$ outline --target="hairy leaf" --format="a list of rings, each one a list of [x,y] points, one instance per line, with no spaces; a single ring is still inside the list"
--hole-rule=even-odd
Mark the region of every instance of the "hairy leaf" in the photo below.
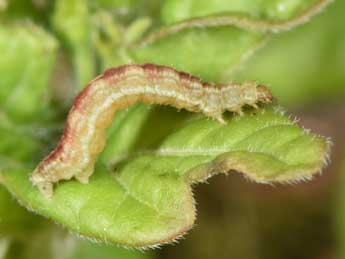
[[[193,226],[195,219],[195,210],[191,187],[193,183],[203,181],[216,173],[226,173],[232,170],[240,171],[247,177],[258,182],[294,182],[311,178],[317,172],[321,170],[328,151],[327,141],[305,131],[280,113],[272,110],[258,110],[256,115],[249,113],[241,117],[229,117],[226,125],[202,118],[187,121],[184,127],[169,135],[153,150],[135,150],[120,157],[113,165],[114,157],[109,160],[105,158],[98,164],[89,184],[85,185],[72,181],[60,183],[51,200],[44,198],[36,188],[32,187],[28,179],[29,168],[15,168],[2,172],[2,180],[6,187],[27,207],[53,219],[81,235],[100,240],[113,242],[128,246],[143,247],[157,245],[175,240]]]

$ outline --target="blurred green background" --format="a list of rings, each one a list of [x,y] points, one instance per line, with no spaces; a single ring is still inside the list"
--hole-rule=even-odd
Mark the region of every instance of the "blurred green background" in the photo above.
[[[81,240],[49,221],[33,214],[18,205],[5,188],[0,186],[0,258],[227,258],[262,259],[340,259],[345,258],[345,77],[345,1],[336,0],[307,23],[280,33],[270,34],[234,27],[192,28],[151,41],[150,34],[183,19],[226,12],[243,13],[259,20],[272,19],[276,21],[289,18],[290,13],[278,14],[273,7],[278,1],[207,1],[109,0],[54,0],[0,0],[0,163],[13,164],[18,162],[33,163],[50,149],[62,128],[65,115],[76,93],[91,79],[108,67],[131,62],[152,62],[169,65],[197,75],[206,80],[218,81],[235,80],[256,80],[270,86],[279,103],[300,120],[300,124],[318,134],[332,138],[333,146],[329,164],[322,173],[309,182],[285,186],[281,185],[269,186],[252,183],[236,173],[212,178],[207,185],[201,185],[194,189],[198,212],[197,224],[178,244],[166,245],[160,249],[148,252],[122,249],[112,245],[96,244],[86,240]],[[32,135],[43,143],[39,154],[33,152],[38,148],[25,135]],[[289,8],[299,1],[285,1]],[[254,4],[260,3],[264,7],[263,11]],[[17,144],[26,148],[18,150]],[[15,135],[16,143],[10,141]],[[290,9],[298,14],[299,9]]]

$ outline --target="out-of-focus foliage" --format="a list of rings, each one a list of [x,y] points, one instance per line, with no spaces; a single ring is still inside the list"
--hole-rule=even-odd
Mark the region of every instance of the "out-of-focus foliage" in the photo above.
[[[57,0],[55,6],[55,10],[52,23],[53,23],[54,27],[64,40],[71,53],[77,80],[76,84],[80,87],[84,87],[87,82],[95,75],[95,59],[92,47],[92,33],[91,14],[87,4],[87,0]]]
[[[31,232],[39,223],[42,219],[29,212],[24,208],[19,206],[15,199],[11,197],[9,193],[5,188],[1,186],[0,189],[0,236],[2,237],[6,236],[9,238],[17,237],[19,238],[23,238]],[[8,216],[11,215],[11,217]]]
[[[338,235],[338,243],[337,243],[339,250],[339,259],[345,257],[345,205],[344,201],[345,193],[345,161],[344,157],[341,166],[340,164],[339,173],[339,182],[338,205],[336,213],[337,217],[337,228],[339,228]]]
[[[51,12],[53,1],[40,0],[34,1],[12,0],[0,0],[0,21],[17,20],[21,20],[25,19],[30,20],[37,22],[46,24],[46,23]]]
[[[0,84],[0,104],[1,112],[7,114],[11,121],[31,121],[42,109],[46,108],[48,103],[47,88],[55,58],[58,43],[55,38],[41,28],[29,22],[22,22],[12,23],[8,22],[0,26],[0,47],[2,54],[0,61],[0,73],[1,77]]]
[[[126,62],[140,63],[151,62],[170,66],[199,76],[205,80],[218,82],[230,80],[230,72],[245,60],[257,49],[263,44],[268,35],[262,31],[273,29],[277,31],[290,28],[289,19],[307,16],[308,10],[313,8],[313,5],[319,5],[328,1],[297,1],[291,2],[282,0],[277,3],[273,2],[269,5],[258,5],[253,10],[253,4],[249,3],[242,6],[240,18],[238,14],[238,5],[234,4],[227,5],[226,13],[221,11],[224,4],[217,1],[217,8],[207,8],[213,6],[214,2],[202,3],[195,1],[192,5],[196,8],[207,9],[213,16],[205,18],[198,15],[199,19],[191,21],[183,21],[177,24],[165,25],[158,26],[153,21],[154,26],[144,38],[134,43],[119,41],[115,44],[103,42],[103,48],[117,49],[114,51],[105,51],[104,59],[109,59],[109,53],[113,53],[112,61],[107,63],[116,65]],[[172,15],[176,12],[181,15],[180,8],[184,8],[188,12],[187,3],[181,1],[174,3],[168,1],[163,4],[161,17],[164,22],[166,12]],[[274,14],[278,5],[283,7],[280,12],[276,12],[277,23],[272,23],[269,16],[259,15],[260,12],[267,13],[270,9]],[[102,25],[105,31],[109,31],[110,23]],[[188,13],[185,18],[189,19],[195,15]],[[286,7],[294,5],[291,10]],[[181,19],[173,19],[175,23]],[[125,36],[127,29],[123,28]]]
[[[211,1],[205,0],[188,0],[184,1],[174,0],[169,0],[164,2],[162,9],[162,19],[165,23],[169,24],[193,18],[205,16],[215,15],[223,13],[232,12],[242,14],[248,14],[252,17],[262,19],[266,19],[272,22],[285,20],[294,18],[320,2],[319,0],[294,1],[288,0],[232,0],[234,1],[220,0]]]
[[[284,34],[278,35],[270,42],[242,67],[238,74],[235,73],[236,78],[244,80],[248,78],[269,84],[274,94],[282,104],[288,105],[299,106],[318,101],[328,99],[337,99],[342,100],[345,95],[345,75],[344,71],[345,65],[345,48],[344,17],[345,1],[336,1],[320,15],[316,17],[310,22]]]
[[[170,65],[180,70],[201,76],[204,80],[213,81],[225,81],[225,73],[237,65],[251,52],[262,44],[265,39],[264,35],[260,33],[248,31],[234,27],[224,27],[196,28],[192,27],[160,38],[149,43],[145,43],[141,46],[135,47],[130,50],[129,54],[135,62],[144,63],[151,62],[159,64]],[[169,55],[164,54],[169,52]],[[210,64],[210,59],[213,62]]]

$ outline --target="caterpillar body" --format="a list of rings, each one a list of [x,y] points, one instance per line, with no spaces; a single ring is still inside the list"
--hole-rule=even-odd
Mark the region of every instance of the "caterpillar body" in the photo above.
[[[245,105],[257,107],[256,103],[268,103],[272,102],[272,96],[267,87],[251,82],[246,82],[242,84],[232,83],[217,85],[203,82],[198,78],[183,72],[179,72],[169,67],[150,64],[139,65],[131,64],[109,69],[90,82],[84,90],[77,96],[69,113],[63,134],[56,148],[40,162],[31,176],[31,182],[38,187],[44,196],[52,197],[54,184],[61,180],[66,180],[74,178],[85,184],[93,172],[96,159],[105,146],[107,128],[110,124],[116,111],[127,107],[137,102],[152,104],[170,105],[180,109],[182,108],[192,112],[201,112],[207,116],[224,123],[222,115],[224,111],[241,113],[241,108]]]

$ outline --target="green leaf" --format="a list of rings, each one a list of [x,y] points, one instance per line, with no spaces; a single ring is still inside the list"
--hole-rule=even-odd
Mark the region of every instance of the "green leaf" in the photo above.
[[[327,0],[294,1],[278,0],[261,3],[250,1],[245,2],[241,1],[221,1],[176,1],[172,0],[164,2],[162,14],[163,19],[168,25],[155,30],[137,43],[127,48],[126,52],[135,64],[147,62],[171,66],[183,71],[197,75],[207,81],[223,82],[229,80],[233,71],[259,48],[264,44],[268,36],[268,31],[277,31],[288,29],[306,21],[311,16],[318,12],[331,1]]]
[[[108,258],[135,259],[146,259],[153,258],[152,253],[144,253],[135,251],[131,251],[117,247],[108,245],[94,244],[85,240],[81,240],[41,217],[29,212],[24,207],[20,206],[4,187],[0,186],[0,258],[4,258],[9,259],[14,258],[18,259],[21,258],[25,259],[30,258],[47,258],[76,259],[81,258],[85,259],[98,257],[104,259]]]
[[[146,1],[138,0],[119,0],[115,1],[111,0],[91,0],[92,3],[89,3],[105,9],[118,9],[123,13],[125,13],[133,11],[138,11],[138,9],[142,9],[139,11],[144,12],[150,10],[153,6],[157,6],[161,4],[159,0],[144,0]]]
[[[318,16],[309,23],[294,30],[277,36],[253,57],[239,73],[234,75],[235,80],[246,80],[250,78],[269,85],[274,95],[279,101],[280,105],[299,106],[304,106],[308,103],[316,103],[317,106],[321,100],[329,102],[330,99],[341,100],[345,95],[345,75],[344,71],[345,63],[345,35],[343,32],[345,1],[335,1],[334,4],[330,5],[325,12]]]
[[[127,36],[133,24],[140,23],[135,21],[126,29],[122,28],[122,39],[114,37],[107,40],[100,38],[96,48],[103,64],[107,67],[111,65],[119,65],[125,63],[153,63],[170,66],[189,73],[197,75],[206,81],[223,82],[231,79],[232,72],[265,43],[268,37],[269,31],[278,31],[290,28],[304,22],[311,16],[318,12],[331,1],[327,0],[291,1],[284,0],[268,1],[263,4],[253,3],[248,1],[244,4],[237,1],[229,3],[225,1],[191,1],[172,1],[163,2],[163,21],[167,16],[169,21],[163,26],[158,27],[155,19],[150,33],[135,43],[127,41]],[[111,28],[108,22],[104,29]],[[177,19],[170,17],[175,15],[181,17]],[[118,29],[119,25],[114,23],[113,27]],[[242,12],[237,9],[241,6]],[[198,17],[190,20],[196,15]],[[212,59],[212,65],[209,64]],[[266,16],[261,13],[266,13]]]
[[[97,1],[92,1],[94,2],[98,5],[104,8],[124,8],[126,9],[132,7],[132,5],[140,1],[136,0],[120,0],[116,1],[108,0],[95,0]]]
[[[95,73],[95,60],[93,52],[92,39],[92,31],[93,29],[91,21],[91,16],[87,0],[57,0],[55,4],[55,12],[53,18],[53,23],[54,27],[61,36],[62,37],[72,56],[72,62],[76,73],[77,83],[78,87],[84,87],[88,81],[94,77]]]
[[[97,38],[96,49],[101,59],[103,67],[107,67],[119,65],[126,63],[155,63],[170,66],[183,71],[200,76],[205,80],[218,82],[227,80],[232,70],[237,67],[257,49],[264,44],[267,35],[261,32],[250,31],[246,28],[239,28],[230,24],[227,26],[217,26],[216,22],[211,19],[200,26],[197,24],[187,24],[180,28],[172,26],[163,27],[153,30],[150,34],[145,37],[139,37],[147,30],[150,23],[149,19],[141,18],[124,28],[104,14],[97,19],[100,24]],[[209,60],[212,60],[212,66],[210,66]],[[103,36],[106,31],[107,37]],[[133,41],[138,38],[137,42]]]
[[[292,121],[277,111],[266,109],[253,112],[241,117],[228,117],[226,126],[204,118],[196,118],[185,122],[185,126],[166,137],[152,150],[134,150],[119,159],[115,165],[111,163],[115,159],[99,162],[89,184],[84,185],[74,181],[63,182],[58,185],[51,200],[45,198],[29,181],[29,168],[15,168],[1,172],[3,183],[25,206],[64,225],[80,235],[103,241],[108,241],[128,246],[145,247],[170,242],[182,235],[193,226],[196,215],[192,193],[191,184],[205,180],[215,174],[228,172],[234,170],[241,172],[247,177],[258,182],[296,182],[310,178],[317,172],[321,170],[328,153],[327,141],[302,129]]]
[[[213,16],[226,13],[230,16],[234,14],[251,17],[251,19],[260,20],[264,20],[267,27],[274,26],[287,21],[301,20],[301,22],[311,14],[309,13],[316,13],[331,1],[327,0],[235,0],[231,1],[223,0],[210,1],[206,0],[189,0],[185,1],[171,0],[166,0],[162,8],[162,19],[165,24],[170,24],[193,18],[207,16]]]
[[[139,17],[145,17],[149,16],[150,17],[158,20],[161,6],[163,1],[157,0],[115,0],[117,1],[111,0],[89,0],[90,6],[95,10],[100,10],[102,9],[110,12],[116,16],[121,23],[127,23],[131,22]]]
[[[225,81],[229,76],[231,70],[244,60],[255,49],[262,45],[265,39],[264,35],[260,33],[246,31],[235,27],[224,27],[198,28],[192,27],[164,37],[150,40],[129,50],[129,52],[135,62],[142,63],[146,62],[172,66],[176,69],[200,76],[207,81]],[[212,65],[209,64],[212,59]]]
[[[48,83],[49,81],[56,54],[57,43],[55,39],[41,28],[29,22],[22,22],[24,23],[0,24],[0,48],[2,51],[2,56],[0,60],[0,108],[3,112],[7,113],[11,120],[20,121],[28,121],[33,119],[47,104]]]

